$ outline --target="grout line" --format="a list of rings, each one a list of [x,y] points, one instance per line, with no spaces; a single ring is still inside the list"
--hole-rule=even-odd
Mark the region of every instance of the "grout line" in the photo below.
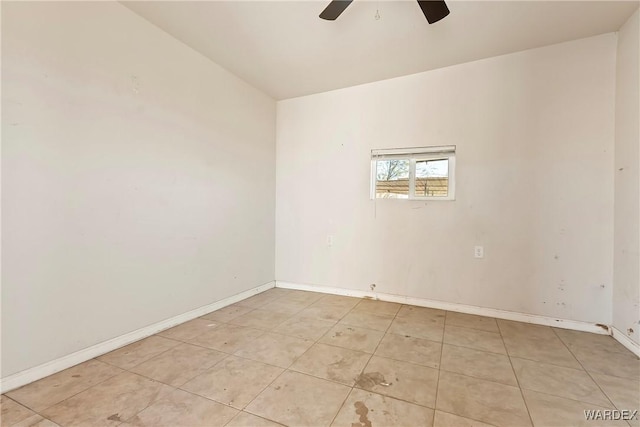
[[[5,394],[2,394],[2,397],[9,400],[13,402],[17,405],[22,407],[33,413],[29,415],[23,419],[11,424],[11,426],[18,424],[31,417],[35,415],[39,415],[44,417],[43,415],[24,404],[9,396]],[[2,422],[2,417],[0,417],[0,422]]]
[[[217,365],[230,357],[235,357],[253,362],[261,363],[275,368],[282,369],[282,371],[268,384],[262,388],[258,394],[239,410],[244,411],[256,398],[272,384],[283,374],[287,371],[286,369],[281,366],[277,366],[255,360],[240,356],[236,356],[235,354],[230,354],[229,356],[217,363],[213,366],[207,370],[213,369]],[[207,398],[206,396],[201,396],[231,408],[238,409],[226,403],[220,402],[214,399]],[[248,412],[253,415],[260,416],[251,412]],[[191,393],[200,396],[200,395],[196,393],[190,392]],[[181,388],[179,389],[181,390],[188,391]],[[180,386],[180,387],[184,386],[186,383]],[[195,379],[195,377],[191,379]]]
[[[607,394],[593,377],[590,372],[586,369],[582,363],[567,344],[562,339],[558,334],[556,330],[552,330],[557,337],[567,349],[574,358],[580,365],[587,374],[592,381],[598,388],[605,397],[611,404],[613,408],[622,409],[617,407]],[[581,403],[587,403],[586,401]],[[562,397],[561,395],[557,397]]]
[[[101,361],[96,358],[94,358],[82,363],[86,363],[90,361],[94,360],[119,369],[123,372],[116,373],[116,374],[96,383],[62,400],[39,411],[34,410],[26,405],[19,402],[14,399],[12,399],[21,405],[29,409],[44,418],[48,418],[41,413],[74,397],[95,387],[107,381],[112,379],[121,374],[127,371],[114,365],[110,363]],[[79,366],[80,364],[73,366]],[[54,373],[50,376],[55,375]],[[4,396],[9,397],[5,394]],[[67,369],[72,369],[72,367]],[[64,371],[59,372],[65,372]],[[43,381],[42,380],[37,381]]]
[[[190,378],[178,386],[168,384],[162,381],[155,378],[150,377],[144,374],[128,370],[128,372],[136,375],[141,376],[150,380],[161,383],[173,388],[178,389],[185,391],[189,391],[181,388],[181,387],[197,377],[205,373],[213,368],[227,359],[232,355],[222,352],[218,352],[223,354],[224,356],[219,360],[205,369],[204,371]],[[135,365],[138,366],[140,365]]]
[[[285,425],[270,419],[263,416],[259,416],[249,412],[242,410],[240,410],[232,419],[225,424],[225,426],[227,426],[234,420],[242,414],[246,414],[265,420],[275,424],[282,427],[287,427]]]
[[[374,354],[369,354],[372,356],[397,362],[400,362],[418,367],[436,370],[440,369],[437,367],[426,365],[410,361],[400,359],[392,358],[394,357],[385,356]]]
[[[363,389],[357,386],[355,379],[353,385],[349,386],[342,383],[303,372],[293,371],[292,366],[314,346],[320,344],[362,353],[370,355],[360,372],[362,376],[374,356],[392,360],[396,360],[425,368],[435,369],[434,368],[416,363],[384,356],[377,356],[376,354],[382,342],[389,335],[405,336],[402,334],[392,334],[389,330],[398,317],[403,306],[413,307],[407,304],[397,303],[400,307],[395,313],[384,331],[376,330],[363,326],[341,323],[345,317],[352,313],[366,298],[339,296],[337,300],[348,299],[358,300],[356,304],[351,307],[337,320],[329,320],[313,317],[314,320],[322,320],[333,324],[317,339],[306,339],[280,332],[274,330],[299,315],[303,311],[317,304],[322,306],[322,301],[330,302],[334,295],[329,294],[321,296],[294,313],[282,313],[278,311],[262,309],[262,307],[277,301],[281,301],[289,295],[300,292],[307,293],[316,293],[312,291],[292,291],[283,293],[270,299],[262,305],[255,307],[237,305],[249,311],[225,321],[207,319],[203,317],[216,312],[213,311],[197,318],[174,326],[174,328],[196,319],[201,319],[217,323],[216,327],[205,330],[190,339],[192,340],[218,328],[224,325],[256,330],[261,333],[259,337],[269,334],[275,334],[312,342],[310,346],[297,357],[293,361],[287,368],[270,364],[260,360],[255,360],[245,356],[236,355],[235,353],[246,346],[246,343],[232,353],[204,346],[180,339],[163,336],[162,331],[153,335],[176,342],[177,344],[127,369],[121,367],[100,359],[98,357],[91,359],[119,369],[118,373],[94,384],[42,410],[45,411],[120,375],[125,372],[133,374],[158,383],[163,386],[171,388],[172,392],[179,390],[223,405],[239,411],[229,422],[243,412],[277,423],[278,422],[257,414],[244,410],[286,372],[292,372],[346,387],[350,389],[331,421],[334,422],[338,415],[343,409],[346,402],[355,389],[361,390],[393,399],[433,410],[433,416],[432,423],[435,422],[435,416],[437,404],[440,377],[442,371],[448,372],[450,371],[442,369],[442,363],[444,344],[444,335],[447,324],[447,319],[450,312],[446,310],[440,310],[446,314],[442,330],[442,338],[440,342],[418,337],[409,336],[416,339],[424,340],[440,344],[441,351],[438,366],[435,397],[433,408],[381,393]],[[232,406],[180,388],[189,382],[227,360],[231,357],[231,356],[279,368],[281,372],[250,401],[241,409],[236,408]],[[173,350],[182,344],[191,345],[222,354],[224,357],[209,367],[204,371],[187,380],[178,387],[173,386],[130,370],[135,368]],[[346,326],[379,332],[383,334],[372,353],[364,352],[360,350],[352,349],[329,343],[319,342],[339,324]],[[257,310],[269,311],[287,316],[285,320],[272,328],[266,330],[254,327],[239,325],[231,323],[237,318],[247,315]],[[533,420],[528,406],[524,396],[523,389],[517,376],[511,358],[528,360],[541,364],[547,364],[568,369],[579,369],[530,359],[518,356],[511,356],[507,348],[503,332],[498,322],[496,322],[499,334],[506,352],[511,368],[530,420],[533,425]],[[551,327],[555,335],[559,339],[582,368],[610,403],[612,408],[617,407],[605,392],[592,375],[577,358],[573,352],[558,334],[555,328]],[[532,390],[532,391],[557,398],[570,400],[588,405],[600,406],[602,405],[585,402],[572,398]],[[482,350],[477,348],[461,346],[456,344],[446,344],[454,346],[497,355],[505,356],[505,354]],[[513,387],[514,386],[465,374],[455,373],[459,375]],[[4,396],[27,408],[45,419],[49,419],[42,414],[8,396]],[[131,417],[131,419],[158,401],[154,400]],[[486,332],[492,332],[465,326],[449,325],[457,327]],[[306,301],[288,301],[294,304],[308,303]],[[128,346],[139,342],[150,337],[147,337],[127,345]],[[378,314],[374,311],[363,311],[368,314]],[[123,346],[112,351],[114,352],[127,346]],[[615,378],[627,379],[623,377],[611,376]],[[248,298],[261,295],[261,293]],[[339,303],[337,307],[343,308]],[[452,415],[461,416],[456,414]]]
[[[479,351],[484,353],[488,353],[494,355],[505,356],[509,356],[506,350],[506,348],[504,353],[500,353],[493,351],[485,349],[481,349],[477,347],[473,347],[466,345],[456,344],[448,342],[444,342],[444,339],[441,344],[445,345],[454,346],[460,348],[466,349],[468,350]]]
[[[227,323],[233,320],[238,317],[248,314],[256,310],[257,309],[250,309],[250,310],[246,312],[234,317],[230,319],[225,319],[224,321],[220,320],[215,320],[206,318],[205,316],[207,316],[211,314],[217,312],[215,311],[211,312],[197,318],[197,319],[201,319],[213,322],[223,323]],[[248,307],[241,307],[244,308],[250,308]]]
[[[550,361],[542,361],[530,358],[529,356],[517,355],[512,356],[507,352],[508,356],[518,359],[523,359],[525,360],[543,364],[551,365],[551,366],[578,370],[581,369],[587,371],[581,363],[577,359],[571,350],[569,348],[569,352],[580,366],[582,368],[577,368],[565,365],[561,365]],[[556,336],[564,346],[568,348],[562,339],[558,336],[556,332],[556,328],[549,326],[541,325],[525,324],[531,326],[535,326],[545,328],[550,328],[554,332]],[[591,332],[577,331],[589,334],[593,334]],[[547,338],[538,338],[543,341],[548,340]],[[508,321],[509,322],[523,323],[524,322]],[[503,340],[506,349],[506,342],[504,342],[504,335]],[[626,378],[624,377],[617,377],[620,378]],[[496,320],[502,320],[501,318]]]
[[[225,354],[223,358],[206,369],[203,373],[199,374],[188,380],[179,386],[175,386],[165,383],[161,381],[136,372],[129,370],[138,366],[146,361],[132,367],[128,369],[120,368],[127,372],[144,378],[151,381],[156,382],[172,389],[171,394],[177,390],[178,390],[192,394],[227,406],[232,407],[221,402],[215,401],[204,396],[198,395],[187,390],[180,388],[190,381],[196,377],[211,369],[223,361],[227,359],[230,355],[223,352],[219,352]],[[156,403],[156,401],[152,401],[142,409],[138,411],[125,421],[126,422],[132,419],[152,405]],[[170,349],[158,354],[157,356],[171,350]],[[152,358],[147,360],[148,361],[154,358]]]
[[[354,380],[353,384],[350,388],[350,390],[345,397],[342,403],[338,408],[331,421],[330,425],[332,425],[340,412],[341,412],[346,402],[353,392],[358,379],[362,374],[368,365],[371,359],[377,350],[380,343],[384,338],[386,332],[389,328],[395,319],[395,314],[392,322],[390,322],[385,331],[382,337],[379,341],[374,350],[370,355],[369,358],[360,371],[360,373]],[[348,311],[340,320],[341,320],[354,310],[361,302],[365,300],[363,297],[359,302]],[[332,327],[327,333],[332,329]],[[327,335],[325,334],[323,337]]]
[[[114,352],[118,351],[130,345],[135,344],[142,341],[152,337],[157,336],[164,339],[173,341],[177,342],[177,344],[150,357],[144,360],[129,368],[124,368],[115,364],[111,362],[100,359],[98,359],[113,352],[106,353],[105,355],[97,356],[99,357],[94,359],[131,373],[138,374],[130,370],[134,368],[155,358],[168,352],[185,343],[179,340],[162,336],[156,334],[151,336],[119,348],[113,351]]]
[[[230,353],[219,351],[221,353],[227,355],[207,369],[206,372],[214,368],[219,364],[231,357],[235,357],[275,367],[283,371],[275,377],[273,381],[260,391],[257,396],[240,409],[230,405],[190,391],[182,388],[186,384],[200,375],[204,374],[204,372],[193,377],[178,387],[169,385],[160,381],[134,372],[128,371],[133,374],[142,376],[143,377],[155,381],[172,388],[175,390],[179,390],[211,401],[239,411],[238,413],[243,412],[252,401],[284,373],[287,370],[279,366],[272,365]],[[129,420],[136,416],[146,409],[155,402],[151,402],[151,403],[131,417]],[[200,346],[198,347],[209,349],[209,348]],[[248,412],[253,415],[258,416],[258,415]],[[211,349],[210,350],[218,351],[219,350]]]
[[[420,336],[411,335],[404,333],[386,332],[385,335],[390,334],[388,335],[393,335],[408,338],[412,338],[421,340],[425,341],[429,341],[435,343],[441,344],[444,342],[442,341],[438,341],[431,339],[419,337]],[[444,325],[443,327],[443,333],[444,331]]]
[[[605,409],[613,409],[611,408],[606,408],[600,404],[596,404],[591,402],[586,402],[582,400],[579,400],[575,398],[568,397],[555,395],[548,392],[546,392],[535,390],[525,388],[524,390],[530,391],[534,393],[541,394],[558,399],[568,400],[574,402],[580,403],[584,405],[592,405],[595,407],[601,407]]]
[[[226,351],[215,348],[208,347],[206,346],[188,341],[183,341],[182,343],[213,351],[216,351],[227,355],[228,356],[233,356],[261,363],[270,366],[276,367],[281,369],[285,369],[280,366],[271,364],[266,362],[253,359],[248,357],[234,354],[242,348],[239,348],[231,353]],[[306,341],[312,341],[315,345],[316,341],[310,339],[302,338],[295,336],[286,334],[272,330],[267,330],[233,324],[231,323],[223,323],[220,325],[227,325],[242,328],[256,330],[262,333],[260,336],[256,337],[256,339],[268,333],[271,333],[279,335]],[[203,335],[206,331],[202,334],[197,335],[199,336]],[[285,322],[289,320],[288,318]],[[210,330],[218,329],[216,328]],[[277,327],[281,325],[275,326]]]
[[[504,337],[499,322],[496,322],[498,326],[499,333],[503,343],[503,345],[507,354],[508,359],[515,379],[518,386],[519,391],[530,421],[532,426],[535,426],[529,407],[525,398],[524,393],[519,380],[516,374],[508,349],[504,340]]]
[[[312,341],[312,343],[306,350],[293,360],[293,362],[286,368],[284,368],[282,372],[272,381],[258,393],[256,395],[250,402],[245,405],[245,409],[254,401],[266,390],[286,372],[292,372],[297,373],[302,375],[306,374],[295,371],[290,370],[291,366],[299,359],[305,355],[315,344],[319,342],[319,340],[323,337],[334,327],[335,327],[335,323],[334,326],[328,329],[327,332],[314,341],[315,340],[309,340],[307,341]],[[307,308],[315,304],[324,298],[324,296],[323,296],[308,306],[305,308]],[[296,316],[294,315],[293,315],[288,318],[285,322],[292,318]],[[252,414],[253,415],[260,416],[258,415],[248,411],[245,411]],[[347,393],[347,397],[348,397],[350,393]],[[312,378],[316,378],[317,377],[311,376]],[[346,387],[349,387],[342,384],[340,384]],[[339,411],[339,409],[337,413],[336,411],[336,416]],[[279,324],[276,328],[280,326]],[[340,319],[342,319],[343,315]],[[351,311],[350,309],[349,312]],[[335,420],[335,415],[334,418]]]
[[[500,385],[508,387],[519,388],[519,386],[517,385],[509,384],[502,382],[496,381],[493,379],[488,379],[485,377],[480,377],[473,375],[458,372],[446,369],[442,369],[443,372],[454,374],[457,376],[461,376],[478,380],[489,382]],[[504,356],[507,357],[509,356]]]
[[[86,363],[92,360],[114,367],[122,371],[116,374],[94,384],[58,402],[43,409],[39,412],[30,407],[19,402],[5,395],[6,397],[30,410],[36,414],[46,419],[50,419],[40,413],[52,407],[60,404],[103,383],[112,379],[125,372],[140,376],[149,380],[151,380],[172,388],[175,390],[179,389],[186,392],[186,390],[183,390],[178,387],[171,386],[155,379],[139,374],[130,370],[138,366],[143,363],[147,362],[154,358],[174,349],[176,347],[182,344],[186,344],[193,345],[210,350],[217,351],[226,355],[225,357],[207,369],[207,370],[211,369],[219,363],[228,358],[232,354],[191,343],[189,342],[163,336],[158,333],[150,336],[156,336],[165,339],[177,342],[176,345],[153,356],[139,363],[128,369],[123,368],[107,361],[97,358],[99,357],[93,358],[88,361],[82,363]],[[105,355],[119,350],[130,345],[137,343],[151,337],[146,337],[141,339],[134,342],[128,344],[105,354]],[[190,320],[174,326],[175,327],[179,326],[188,322],[192,320],[199,319],[203,319],[201,318],[218,310],[215,310],[211,312],[199,317]],[[220,324],[225,324],[229,324],[227,323],[208,319],[204,319],[213,322],[218,322],[219,325],[212,329],[217,329]],[[251,312],[257,309],[252,307],[240,306],[242,307],[251,309],[247,313],[243,313],[243,315]],[[280,296],[275,298],[269,302],[275,301],[275,300],[283,297],[288,294],[288,292]],[[132,418],[137,415],[149,406],[149,405],[140,411],[136,412],[132,417]],[[66,369],[71,369],[82,364],[79,364]],[[202,335],[208,331],[203,331],[202,334],[198,334],[197,336]],[[181,385],[183,385],[192,380],[192,378]],[[44,378],[46,378],[58,374],[56,373]],[[165,332],[161,331],[160,333]],[[102,355],[98,357],[104,356]],[[54,422],[54,420],[50,420]],[[282,369],[281,367],[278,368]]]
[[[478,419],[467,416],[466,415],[464,416],[440,409],[438,409],[434,411],[434,419],[435,417],[435,413],[436,411],[449,414],[455,416],[455,417],[464,418],[481,423],[494,427],[499,427],[495,424],[493,424],[486,422],[488,421],[483,421]],[[469,427],[473,427],[473,424],[472,426]],[[467,424],[464,425],[467,426]]]
[[[433,417],[435,421],[435,413],[436,411],[445,413],[446,414],[453,415],[454,417],[465,418],[472,421],[476,421],[480,423],[485,424],[492,427],[499,427],[498,425],[489,423],[485,421],[480,420],[476,418],[469,417],[465,415],[454,414],[453,412],[445,411],[441,409],[437,409],[434,411]],[[469,424],[465,424],[466,427]],[[469,426],[473,427],[473,425]]]
[[[508,357],[518,359],[525,360],[530,362],[534,362],[539,364],[543,364],[559,368],[573,369],[578,371],[582,371],[585,369],[581,368],[572,367],[564,365],[559,365],[554,363],[550,363],[547,361],[542,361],[534,359],[524,356],[521,355],[513,356],[507,354]]]
[[[24,407],[33,412],[33,414],[17,422],[12,424],[8,427],[20,425],[24,423],[28,418],[35,416],[39,416],[44,419],[53,423],[57,426],[59,425],[52,419],[39,412],[37,412],[30,408],[3,394],[4,397],[11,400],[17,404]],[[36,424],[30,424],[28,426],[39,425],[41,420]],[[43,411],[54,406],[56,406],[52,405],[47,408],[43,409]],[[1,416],[0,421],[2,421]],[[76,393],[78,394],[82,392]],[[94,359],[89,359],[92,360]],[[60,403],[63,401],[59,402]]]
[[[437,408],[437,404],[439,387],[439,383],[442,370],[442,359],[444,351],[444,338],[445,330],[447,323],[447,317],[449,312],[445,310],[445,318],[443,323],[442,334],[442,341],[439,361],[438,364],[438,373],[437,377],[435,394],[434,403],[434,412],[433,414],[432,425],[435,425],[435,416]]]
[[[154,356],[128,369],[117,367],[125,371],[159,383],[171,388],[175,391],[176,390],[180,390],[209,400],[237,410],[241,413],[251,402],[244,406],[243,409],[234,408],[233,406],[207,398],[207,397],[196,394],[189,391],[181,388],[183,386],[187,383],[194,379],[198,376],[204,373],[198,374],[192,378],[188,380],[180,386],[176,387],[162,382],[158,380],[130,371],[129,369],[132,369],[150,360],[175,348],[175,346]],[[247,360],[251,360],[255,362],[262,363],[266,365],[273,366],[259,361],[256,361],[230,353],[195,344],[185,341],[178,340],[170,338],[162,337],[164,338],[173,340],[181,343],[193,345],[210,350],[217,351],[220,353],[227,355],[204,371],[208,371],[232,356],[239,357]],[[129,420],[132,419],[150,406],[156,402],[150,402],[147,406],[130,417]],[[245,315],[256,310],[258,308],[253,308],[246,313],[244,313],[238,317]],[[250,329],[256,329],[263,333],[259,336],[261,336],[268,332],[255,328],[247,328]],[[194,339],[201,335],[203,335],[208,331],[203,331],[202,333],[190,339]],[[221,324],[236,326],[243,326],[222,322]],[[281,375],[287,370],[283,370],[274,380],[274,381]],[[217,322],[215,320],[205,319],[213,322]],[[217,329],[220,324],[212,329],[211,330]],[[104,362],[114,366],[116,366],[106,362]],[[282,367],[278,367],[279,369],[283,369]],[[262,389],[259,394],[263,392]],[[273,382],[272,381],[267,387]],[[246,308],[251,308],[250,306]],[[275,298],[275,300],[279,298]]]
[[[404,304],[400,304],[400,307],[396,311],[393,316],[393,318],[383,333],[383,335],[370,355],[368,360],[360,371],[360,374],[355,379],[350,391],[340,407],[332,419],[331,424],[333,424],[336,418],[341,411],[345,404],[349,396],[352,394],[356,387],[358,378],[363,374],[372,359],[377,351],[380,345],[386,336],[388,331],[395,320],[396,320],[398,312],[399,312],[403,305]],[[351,309],[349,313],[355,309],[360,303],[359,303]],[[365,301],[364,297],[361,301]],[[359,391],[361,389],[358,387]]]

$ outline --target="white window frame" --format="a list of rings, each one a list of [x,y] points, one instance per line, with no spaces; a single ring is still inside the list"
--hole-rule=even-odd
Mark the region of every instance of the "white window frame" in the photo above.
[[[376,200],[377,170],[377,161],[381,160],[400,159],[409,161],[409,191],[408,198],[389,198],[392,200],[426,200],[451,201],[455,200],[455,169],[456,145],[442,146],[420,147],[397,149],[384,149],[371,151],[371,174],[370,197],[372,200]],[[444,160],[448,160],[448,188],[446,197],[430,196],[415,196],[416,170],[416,162],[421,161]]]

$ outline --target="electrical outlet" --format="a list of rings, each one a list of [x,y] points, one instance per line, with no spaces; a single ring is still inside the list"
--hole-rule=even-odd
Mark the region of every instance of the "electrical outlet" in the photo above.
[[[326,243],[329,247],[333,246],[334,240],[334,236],[332,235],[328,235],[326,238]]]
[[[474,258],[484,258],[484,250],[483,246],[475,246],[474,249]]]

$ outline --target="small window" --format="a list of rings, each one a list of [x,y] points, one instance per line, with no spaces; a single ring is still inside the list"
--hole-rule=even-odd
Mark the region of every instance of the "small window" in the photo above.
[[[403,149],[372,150],[372,173],[371,198],[383,198],[421,200],[455,200],[454,176],[455,168],[455,146],[442,146],[440,147],[431,147]]]

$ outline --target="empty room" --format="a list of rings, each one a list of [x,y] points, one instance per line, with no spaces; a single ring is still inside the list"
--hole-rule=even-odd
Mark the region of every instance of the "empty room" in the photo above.
[[[640,426],[640,1],[441,1],[391,0],[115,1],[1,1],[1,248],[0,423],[2,427],[184,426],[273,427],[505,427]]]

